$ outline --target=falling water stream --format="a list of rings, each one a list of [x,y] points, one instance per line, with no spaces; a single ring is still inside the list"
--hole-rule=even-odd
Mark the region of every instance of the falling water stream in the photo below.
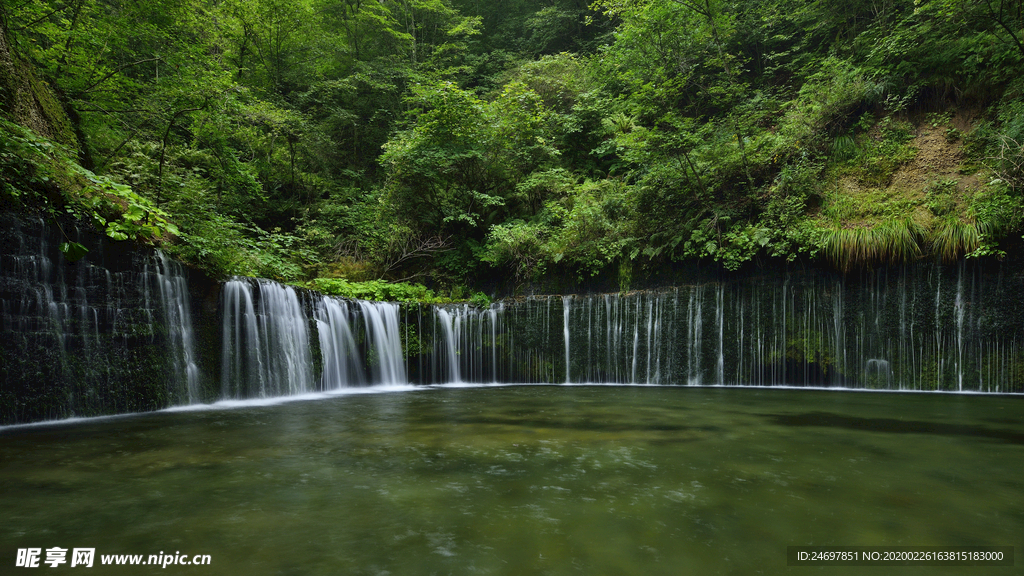
[[[464,306],[418,308],[417,326],[425,326],[418,349],[427,365],[443,368],[425,371],[415,382],[602,383],[764,386],[817,386],[871,389],[1020,392],[1024,383],[1024,357],[1021,350],[1024,318],[1016,305],[1024,291],[1007,292],[1007,281],[988,283],[962,266],[948,270],[924,267],[891,274],[882,271],[855,286],[840,278],[808,275],[782,278],[754,278],[731,283],[700,284],[657,291],[617,294],[535,297],[506,301],[483,311]],[[557,326],[549,319],[562,317]]]
[[[923,265],[871,271],[852,279],[817,271],[741,278],[624,294],[536,296],[500,301],[483,310],[466,304],[434,306],[344,300],[262,279],[235,278],[195,296],[184,267],[160,253],[133,252],[105,259],[103,244],[95,245],[95,256],[70,265],[55,251],[59,239],[48,227],[16,224],[9,240],[18,245],[0,258],[4,370],[8,378],[0,392],[0,422],[14,423],[51,418],[149,410],[168,406],[299,395],[361,386],[457,383],[614,383],[656,385],[797,386],[912,390],[1024,392],[1024,278],[978,265]]]
[[[1024,418],[1018,393],[1024,391],[1024,280],[1021,275],[963,263],[874,270],[851,279],[818,271],[704,281],[661,290],[618,294],[534,296],[499,301],[487,308],[352,301],[255,278],[197,283],[193,274],[160,252],[128,251],[93,240],[88,259],[67,263],[55,249],[62,237],[41,223],[14,222],[0,230],[5,246],[0,263],[2,317],[0,413],[3,423],[61,420],[0,428],[0,506],[5,512],[0,561],[11,567],[18,548],[95,547],[97,555],[209,554],[214,567],[105,566],[103,573],[332,574],[741,574],[807,571],[784,566],[787,545],[1024,545],[1024,493],[1019,464],[1024,458]],[[828,573],[862,573],[863,568],[831,568]],[[1013,574],[1008,567],[985,569],[985,574]],[[73,417],[136,412],[81,421]],[[928,573],[959,573],[961,569],[931,568]]]
[[[184,267],[158,251],[125,250],[119,246],[108,246],[70,226],[62,233],[38,220],[23,221],[0,214],[0,377],[0,422],[14,422],[118,412],[142,411],[203,401],[200,392],[203,376],[199,367],[190,294]],[[75,240],[91,245],[90,256],[73,263],[66,260],[57,249],[67,233]]]

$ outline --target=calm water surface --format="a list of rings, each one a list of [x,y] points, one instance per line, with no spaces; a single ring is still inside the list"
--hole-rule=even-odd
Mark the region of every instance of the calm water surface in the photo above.
[[[521,387],[437,389],[347,396],[269,406],[149,414],[71,424],[0,429],[0,573],[291,575],[380,574],[625,574],[1024,574],[1022,559],[1012,568],[786,568],[787,545],[1011,545],[1024,554],[1024,399],[1017,397],[709,388],[525,386]],[[16,548],[95,547],[97,556],[109,554],[211,554],[212,566],[14,568]]]

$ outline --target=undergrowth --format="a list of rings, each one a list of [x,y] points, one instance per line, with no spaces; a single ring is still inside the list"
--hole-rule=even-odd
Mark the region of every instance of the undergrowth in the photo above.
[[[149,200],[137,194],[129,187],[83,168],[75,159],[71,150],[37,135],[33,131],[0,118],[0,205],[11,210],[39,210],[46,213],[56,224],[59,216],[90,222],[112,239],[156,244],[177,236],[180,232],[168,215]],[[59,248],[70,261],[84,257],[88,250],[82,245],[68,238]]]
[[[487,295],[481,292],[473,293],[465,298],[460,288],[453,289],[447,296],[439,294],[423,285],[403,282],[393,283],[381,280],[354,282],[340,278],[317,278],[309,282],[304,286],[328,295],[351,299],[396,302],[413,302],[427,304],[467,303],[479,308],[488,308],[492,301]]]

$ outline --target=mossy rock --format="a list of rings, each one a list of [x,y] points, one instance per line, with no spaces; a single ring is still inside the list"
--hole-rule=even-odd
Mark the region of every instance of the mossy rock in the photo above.
[[[37,78],[31,65],[14,56],[7,41],[6,30],[0,30],[0,113],[11,121],[31,129],[39,135],[74,149],[79,150],[79,143],[72,125],[63,107],[48,85]]]

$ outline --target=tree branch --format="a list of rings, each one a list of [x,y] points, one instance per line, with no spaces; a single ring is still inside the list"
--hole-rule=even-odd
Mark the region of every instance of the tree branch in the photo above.
[[[380,275],[381,280],[388,274],[411,260],[430,256],[448,250],[450,246],[450,236],[442,236],[438,235],[425,238],[418,236],[406,239],[392,246],[392,257],[383,263],[383,270]]]
[[[174,114],[169,122],[164,134],[162,141],[158,172],[157,191],[157,198],[156,203],[158,208],[162,202],[162,181],[163,169],[165,162],[165,153],[169,134],[178,117],[186,113],[201,110],[207,105],[204,102],[203,106],[179,110]]]
[[[990,0],[986,0],[986,5],[988,8],[991,18],[1007,33],[1022,55],[1024,55],[1024,44],[1017,35],[1006,22],[1003,16],[1003,4],[1001,1],[998,11],[994,9]]]
[[[85,89],[75,94],[74,97],[79,97],[91,91],[104,82],[125,69],[136,66],[140,64],[156,61],[164,61],[159,57],[154,57],[123,65],[112,71]]]
[[[14,32],[19,32],[23,31],[48,18],[54,14],[67,10],[71,6],[67,5],[63,7],[55,9],[41,17],[40,17],[35,20],[17,28],[11,30]]]

